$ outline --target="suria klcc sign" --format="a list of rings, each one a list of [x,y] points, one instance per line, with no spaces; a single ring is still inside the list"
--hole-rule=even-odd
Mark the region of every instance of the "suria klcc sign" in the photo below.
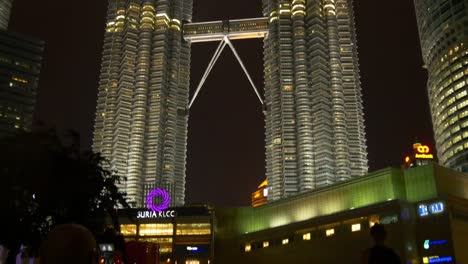
[[[175,210],[168,210],[170,202],[170,196],[168,192],[160,188],[156,188],[158,189],[153,190],[148,194],[146,199],[146,203],[148,210],[146,211],[137,211],[137,218],[147,219],[150,218],[171,218],[176,216]],[[154,200],[159,197],[161,199],[160,203],[155,204]]]

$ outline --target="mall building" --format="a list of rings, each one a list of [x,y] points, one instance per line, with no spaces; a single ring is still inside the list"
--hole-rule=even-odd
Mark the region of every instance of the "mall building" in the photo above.
[[[384,224],[389,234],[388,243],[400,256],[403,263],[419,264],[432,263],[468,263],[468,252],[465,247],[468,243],[468,174],[464,174],[433,164],[403,170],[390,168],[374,172],[362,177],[256,207],[220,208],[210,208],[206,206],[170,209],[159,214],[143,211],[127,211],[128,216],[122,218],[122,233],[127,240],[141,240],[159,243],[163,262],[191,264],[200,263],[321,263],[325,264],[346,263],[361,263],[362,252],[372,245],[369,235],[369,228],[376,223]]]

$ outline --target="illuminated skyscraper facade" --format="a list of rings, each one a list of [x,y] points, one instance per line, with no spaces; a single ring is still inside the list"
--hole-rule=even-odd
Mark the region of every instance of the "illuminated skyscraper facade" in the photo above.
[[[461,171],[468,172],[468,78],[468,1],[464,0],[415,0],[415,5],[423,58],[429,74],[428,84],[428,92],[437,151],[440,164]]]
[[[9,22],[12,5],[13,0],[0,0],[0,29],[3,30],[7,30]]]
[[[366,174],[368,169],[361,90],[358,63],[354,18],[351,0],[295,0],[291,1],[263,0],[264,16],[269,17],[269,32],[264,45],[265,69],[266,158],[267,179],[270,187],[269,200],[275,200],[319,187]]]
[[[5,31],[0,33],[0,137],[13,135],[20,131],[31,131],[33,115],[35,105],[40,71],[42,63],[42,56],[44,48],[44,42],[39,40],[15,33]]]
[[[264,17],[259,18],[191,23],[192,1],[182,0],[110,0],[109,5],[98,99],[94,139],[94,150],[100,152],[110,160],[111,168],[128,178],[122,185],[132,201],[141,206],[145,195],[151,187],[163,187],[172,194],[174,206],[184,204],[185,169],[188,110],[225,46],[229,46],[245,71],[260,101],[264,105],[266,136],[266,172],[269,185],[269,200],[276,200],[367,173],[367,156],[352,1],[334,0],[263,0]],[[265,98],[261,99],[230,39],[264,38]],[[221,41],[193,98],[189,103],[190,42]]]
[[[181,25],[182,21],[190,21],[192,13],[192,1],[182,0],[109,0],[98,96],[93,148],[110,160],[110,168],[117,171],[119,175],[127,177],[120,187],[127,192],[129,200],[139,206],[143,206],[143,198],[149,190],[157,186],[165,188],[172,196],[172,205],[183,205],[185,197],[185,174],[187,127],[187,112],[189,79],[190,45],[182,39]]]

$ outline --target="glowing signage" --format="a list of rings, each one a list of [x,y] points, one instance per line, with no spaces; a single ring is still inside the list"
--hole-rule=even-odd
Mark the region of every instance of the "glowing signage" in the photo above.
[[[417,143],[413,145],[413,149],[415,150],[415,158],[418,159],[434,159],[433,153],[432,155],[430,150],[429,146],[420,144],[421,143]]]
[[[426,154],[430,152],[430,148],[428,146],[424,145],[418,145],[416,148],[417,152],[422,154]]]
[[[427,257],[423,257],[423,262],[424,264],[439,263],[448,263],[453,262],[453,257],[449,256],[440,257],[438,256],[429,256]]]
[[[433,154],[417,154],[419,153],[415,154],[415,158],[420,159],[431,159],[435,158],[433,156]]]
[[[425,216],[429,215],[429,214],[428,210],[427,205],[419,205],[419,215],[421,216]]]
[[[429,205],[425,204],[421,204],[418,206],[418,210],[419,216],[427,216],[431,214],[438,214],[443,213],[445,209],[444,206],[443,202],[437,202]]]
[[[198,247],[194,246],[188,246],[185,248],[189,251],[198,251]]]
[[[158,212],[154,211],[138,211],[137,214],[137,218],[142,219],[161,218],[172,218],[176,216],[176,214],[175,210],[165,210],[167,211],[162,211]]]
[[[436,214],[441,213],[444,211],[444,204],[442,202],[438,202],[438,203],[431,204],[429,208],[429,210],[432,214]]]
[[[160,188],[151,191],[147,196],[146,202],[147,206],[148,209],[154,212],[161,212],[165,210],[169,207],[170,202],[170,198],[169,193],[168,193],[164,190]],[[161,203],[158,205],[154,204],[154,200],[157,196],[161,198]]]
[[[425,240],[423,245],[424,249],[429,250],[431,247],[440,245],[444,245],[448,243],[448,241],[446,240]]]

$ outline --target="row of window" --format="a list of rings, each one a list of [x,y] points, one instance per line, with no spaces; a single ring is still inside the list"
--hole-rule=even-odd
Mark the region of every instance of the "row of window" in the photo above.
[[[311,231],[305,232],[300,233],[299,236],[292,236],[269,240],[249,242],[242,245],[241,250],[245,252],[249,252],[255,249],[266,248],[272,246],[283,246],[292,243],[296,239],[303,241],[309,241],[313,239],[313,236],[322,237],[331,237],[335,236],[337,231],[336,227],[327,228],[318,230],[315,234]],[[363,227],[363,223],[353,223],[348,226],[350,232],[352,233],[361,231]],[[369,221],[369,227],[371,227],[375,224],[379,222],[378,218],[374,217]]]
[[[174,225],[171,223],[160,223],[156,224],[141,224],[138,226],[135,224],[123,224],[120,226],[121,230],[121,234],[125,236],[137,236],[137,232],[139,236],[172,236],[174,233]],[[176,224],[176,235],[211,235],[211,227],[210,223],[199,223],[185,224],[179,223],[181,224]]]

